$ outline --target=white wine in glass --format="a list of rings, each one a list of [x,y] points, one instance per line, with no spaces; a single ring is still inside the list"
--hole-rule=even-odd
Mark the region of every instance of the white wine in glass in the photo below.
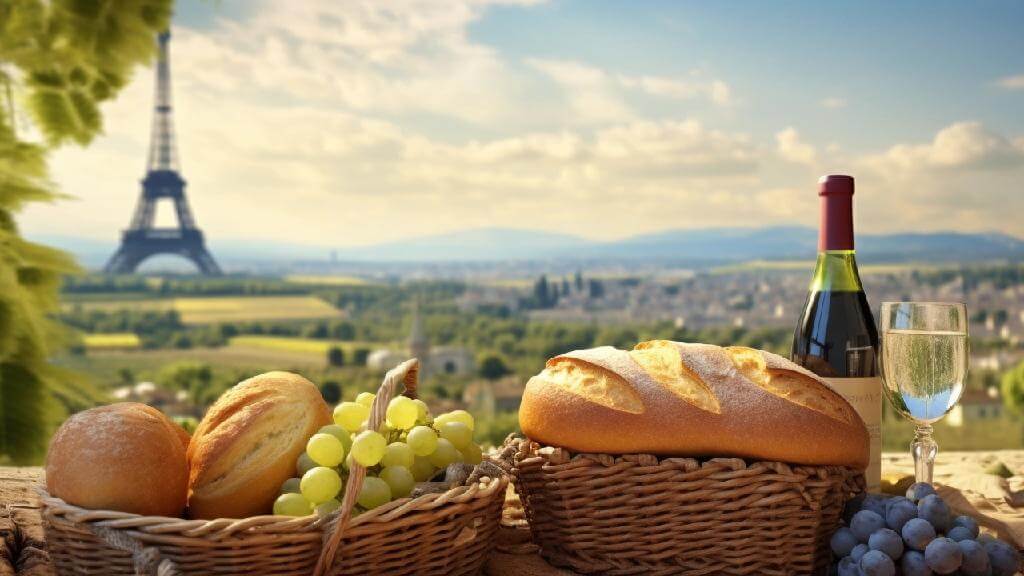
[[[911,448],[915,463],[915,476],[917,482],[931,482],[937,446],[932,436],[932,424],[947,414],[960,399],[966,378],[969,360],[967,315],[965,305],[958,303],[885,302],[882,306],[880,317],[881,346],[880,361],[884,392],[895,409],[917,425]]]

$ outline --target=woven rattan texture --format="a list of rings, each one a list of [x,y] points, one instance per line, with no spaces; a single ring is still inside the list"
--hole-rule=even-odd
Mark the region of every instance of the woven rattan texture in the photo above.
[[[775,462],[748,462],[733,458],[698,460],[690,458],[660,458],[649,455],[572,454],[560,448],[544,447],[520,438],[515,454],[513,478],[540,552],[550,563],[587,574],[630,575],[740,575],[793,576],[820,573],[830,561],[829,538],[837,526],[845,499],[864,490],[863,474],[850,468],[831,466],[798,466]]]
[[[97,528],[113,528],[159,550],[161,557],[173,560],[182,575],[240,575],[309,576],[320,554],[324,529],[330,525],[313,517],[293,519],[265,515],[244,520],[190,520],[139,516],[120,512],[84,510],[44,494],[42,512],[49,550],[59,575],[135,575],[132,554],[114,548],[94,533]],[[507,482],[506,478],[488,479],[439,494],[428,494],[412,500],[397,501],[361,515],[349,523],[331,575],[384,574],[401,576],[424,575],[466,575],[479,573],[494,543]]]
[[[59,575],[148,576],[213,575],[262,576],[309,576],[319,569],[332,576],[381,575],[395,576],[472,575],[480,572],[495,543],[508,481],[504,475],[480,476],[485,467],[478,467],[467,483],[444,492],[397,500],[354,517],[349,514],[363,477],[349,478],[343,510],[326,518],[262,516],[239,520],[189,520],[161,517],[147,517],[121,512],[83,509],[41,492],[42,516],[50,555]],[[415,395],[416,360],[412,360],[389,372],[373,406],[374,418],[381,422],[385,406],[403,382],[407,393]],[[328,554],[328,545],[338,542]]]

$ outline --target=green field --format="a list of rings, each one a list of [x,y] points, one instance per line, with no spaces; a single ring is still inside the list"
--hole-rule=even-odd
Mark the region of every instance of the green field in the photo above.
[[[138,339],[134,334],[91,334],[84,338],[110,344],[93,346],[86,343],[87,353],[83,355],[64,355],[55,360],[58,365],[92,376],[99,384],[117,381],[121,369],[129,369],[141,379],[156,379],[162,367],[181,362],[193,362],[209,364],[219,370],[237,370],[255,373],[273,370],[284,370],[298,372],[313,378],[335,378],[351,384],[354,378],[361,386],[376,383],[380,376],[361,367],[347,365],[343,368],[330,367],[327,362],[327,350],[334,345],[340,347],[350,363],[356,348],[373,350],[386,346],[378,343],[360,342],[337,342],[300,338],[253,336],[240,336],[232,338],[227,345],[218,347],[198,347],[185,350],[173,349],[144,349],[127,345],[117,346],[115,342],[127,344],[129,339]]]
[[[372,285],[373,283],[365,279],[353,276],[335,275],[290,275],[283,278],[288,282],[300,284],[327,286],[361,286]]]
[[[532,278],[496,278],[494,279],[485,279],[480,282],[481,285],[496,288],[517,289],[526,290],[530,289],[534,284],[536,280]]]
[[[950,426],[941,420],[934,425],[934,439],[938,442],[940,458],[942,451],[973,450],[1018,449],[1024,448],[1024,422],[1011,416],[998,419],[966,422],[964,426],[956,427]],[[914,436],[914,425],[908,420],[885,419],[882,424],[882,435],[883,451],[900,451],[909,450],[909,445]]]
[[[356,366],[334,367],[328,365],[326,354],[249,346],[229,345],[215,348],[205,347],[185,350],[167,349],[104,349],[88,350],[87,354],[64,354],[54,359],[55,365],[87,376],[90,381],[102,391],[123,384],[122,375],[127,370],[133,375],[133,381],[149,381],[160,382],[165,369],[181,364],[208,365],[214,370],[216,380],[232,384],[246,377],[263,372],[281,370],[298,373],[319,384],[329,379],[341,383],[348,396],[353,396],[356,392],[374,390],[380,383],[380,374]]]
[[[255,373],[273,370],[295,371],[304,374],[316,374],[328,369],[326,355],[244,346],[225,346],[213,348],[194,348],[187,350],[163,349],[102,349],[90,350],[84,355],[66,355],[57,359],[56,364],[91,376],[102,383],[116,380],[119,368],[127,368],[139,375],[141,380],[157,378],[161,368],[175,363],[186,362],[204,363],[222,370],[243,370]]]
[[[260,348],[278,351],[316,355],[322,358],[326,356],[328,350],[333,347],[341,348],[347,355],[355,350],[361,348],[372,350],[383,346],[377,343],[343,341],[335,341],[288,337],[260,336],[244,335],[230,338],[229,348]]]
[[[342,313],[323,300],[313,296],[229,296],[225,297],[201,297],[151,298],[126,301],[122,298],[107,300],[79,300],[64,305],[68,308],[78,307],[87,312],[93,310],[109,312],[124,309],[139,311],[159,311],[176,310],[184,324],[204,324],[239,321],[282,320],[298,320],[342,317]]]
[[[138,336],[133,333],[105,333],[103,334],[87,334],[83,335],[83,343],[88,350],[132,349],[140,348],[141,342]]]

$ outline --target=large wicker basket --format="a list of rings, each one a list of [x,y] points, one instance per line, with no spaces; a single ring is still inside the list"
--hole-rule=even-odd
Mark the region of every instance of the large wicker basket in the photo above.
[[[82,509],[42,492],[42,513],[49,551],[59,575],[176,575],[300,576],[385,574],[398,576],[439,575],[470,575],[479,573],[494,544],[508,479],[493,465],[479,465],[464,484],[444,492],[398,500],[351,518],[355,500],[365,476],[365,468],[353,464],[340,511],[326,518],[261,516],[246,519],[190,520],[161,517],[147,517],[120,512]],[[407,395],[415,396],[418,362],[409,360],[387,374],[371,410],[370,426],[375,428],[383,420],[386,407],[401,383]]]
[[[511,439],[506,445],[506,457],[511,457],[514,485],[519,492],[535,543],[550,563],[588,574],[629,575],[739,575],[790,576],[817,574],[826,569],[830,558],[829,537],[838,525],[845,499],[864,490],[863,473],[850,468],[831,466],[798,466],[775,462],[749,462],[735,458],[661,458],[650,455],[573,454],[561,448],[543,447],[526,439]]]

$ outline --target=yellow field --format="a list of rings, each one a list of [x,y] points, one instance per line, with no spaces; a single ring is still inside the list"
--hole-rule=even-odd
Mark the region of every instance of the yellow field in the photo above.
[[[486,286],[498,288],[519,289],[527,289],[533,286],[535,282],[535,279],[529,278],[503,278],[499,279],[486,279],[481,281],[480,284]]]
[[[292,283],[322,285],[327,286],[357,286],[372,285],[373,283],[365,279],[359,277],[338,275],[334,276],[302,275],[290,275],[285,277],[285,280]]]
[[[498,288],[523,290],[532,288],[536,282],[536,278],[532,277],[524,277],[522,278],[491,278],[479,280],[479,284],[483,286]],[[600,272],[588,274],[585,278],[589,279],[611,281],[620,280],[637,277],[636,274],[613,272]],[[574,283],[575,279],[573,274],[564,274],[562,275],[548,275],[547,279],[549,283],[560,283],[564,280],[568,280],[570,284]]]
[[[813,271],[815,264],[814,260],[800,261],[781,260],[777,261],[755,260],[746,262],[715,267],[709,271],[713,274],[726,274],[740,272],[777,270],[802,270]]]
[[[235,297],[194,297],[114,301],[83,301],[65,306],[80,306],[84,311],[95,310],[109,311],[128,309],[143,311],[148,310],[177,310],[184,324],[202,324],[237,321],[310,319],[342,317],[342,313],[323,300],[312,296],[253,296]]]
[[[378,344],[361,342],[345,342],[289,337],[261,336],[244,335],[231,338],[229,344],[232,348],[261,348],[282,351],[313,354],[324,356],[331,347],[338,347],[350,354],[354,349],[360,348],[375,349],[382,346]]]
[[[87,334],[83,335],[83,341],[86,348],[92,350],[115,349],[136,349],[140,347],[141,343],[139,337],[133,333],[107,333],[103,334]]]

